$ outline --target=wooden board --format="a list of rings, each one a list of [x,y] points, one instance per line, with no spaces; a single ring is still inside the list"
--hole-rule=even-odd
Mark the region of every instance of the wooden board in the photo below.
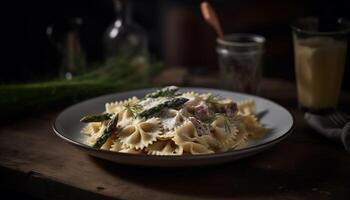
[[[350,157],[342,147],[321,137],[307,126],[303,119],[302,113],[289,106],[296,119],[296,130],[292,135],[271,149],[252,157],[222,165],[197,168],[146,168],[121,165],[91,157],[55,136],[51,127],[53,121],[58,113],[53,113],[30,119],[23,120],[0,128],[0,186],[16,191],[23,192],[44,199],[135,199],[151,200],[176,199],[301,199],[350,199]]]

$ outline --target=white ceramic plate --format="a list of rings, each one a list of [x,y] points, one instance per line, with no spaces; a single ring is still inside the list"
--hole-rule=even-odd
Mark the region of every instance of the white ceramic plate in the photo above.
[[[260,122],[271,130],[263,138],[252,141],[244,148],[227,152],[211,154],[201,155],[169,156],[162,156],[142,155],[121,153],[95,149],[87,145],[86,136],[80,133],[81,129],[85,125],[79,121],[82,116],[103,112],[105,103],[120,100],[124,100],[132,96],[143,97],[145,94],[155,90],[148,89],[125,92],[102,96],[85,101],[74,105],[66,109],[58,115],[53,125],[54,132],[61,138],[85,151],[90,155],[119,163],[146,166],[196,166],[223,163],[228,161],[237,160],[260,152],[283,140],[294,129],[294,120],[292,115],[283,107],[269,100],[257,96],[214,89],[200,88],[181,88],[180,92],[193,91],[200,93],[206,93],[210,92],[218,95],[238,101],[246,99],[254,99],[256,102],[258,116],[261,115]]]

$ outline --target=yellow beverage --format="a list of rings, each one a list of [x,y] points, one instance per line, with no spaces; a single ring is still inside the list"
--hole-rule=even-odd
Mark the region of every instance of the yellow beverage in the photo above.
[[[337,104],[340,91],[346,56],[346,43],[342,41],[338,41],[330,37],[316,36],[304,39],[299,38],[299,39],[294,38],[295,66],[298,95],[299,102],[303,108],[304,107],[314,110],[319,110],[335,108]]]

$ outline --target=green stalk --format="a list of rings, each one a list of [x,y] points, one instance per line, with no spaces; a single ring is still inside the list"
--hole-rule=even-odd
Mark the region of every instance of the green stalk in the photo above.
[[[117,130],[118,116],[117,114],[114,118],[113,116],[112,118],[108,123],[102,134],[97,140],[93,147],[96,148],[100,149],[102,145],[106,142],[110,135]]]
[[[170,100],[153,107],[138,114],[139,117],[144,118],[148,118],[159,112],[164,108],[171,108],[176,109],[178,108],[188,101],[188,99],[186,98],[175,98],[171,100]]]
[[[169,87],[165,87],[152,93],[146,95],[145,98],[150,98],[167,97],[171,97],[175,96],[177,91],[178,91],[179,88],[175,86],[167,86]]]
[[[111,119],[111,117],[113,114],[108,113],[104,113],[102,114],[94,115],[90,115],[84,116],[84,117],[80,119],[80,122],[86,123],[95,122],[100,122],[105,121]]]

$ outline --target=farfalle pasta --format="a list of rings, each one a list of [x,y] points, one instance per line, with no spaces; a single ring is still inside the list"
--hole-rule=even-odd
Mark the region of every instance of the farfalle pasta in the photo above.
[[[251,99],[247,99],[237,103],[237,107],[239,111],[240,112],[245,115],[255,115],[256,113],[256,108],[255,101]]]
[[[139,149],[143,149],[151,144],[156,141],[161,132],[160,127],[159,119],[157,118],[152,118],[144,121],[142,120],[137,120],[133,121],[130,125],[127,125],[119,131],[118,136],[120,141],[123,145],[124,146],[131,148]]]
[[[179,145],[176,144],[175,141],[170,138],[166,139],[160,139],[156,142],[150,145],[146,148],[147,153],[151,155],[182,155],[183,153],[183,147]]]
[[[224,118],[226,117],[220,116],[211,124],[212,130],[210,134],[218,141],[218,143],[224,148],[228,148],[234,145],[232,145],[235,141],[237,134],[238,131],[236,127],[233,123],[228,122],[224,121],[228,119]]]
[[[192,92],[180,93],[176,86],[170,86],[145,95],[143,98],[132,97],[126,100],[106,103],[104,112],[100,114],[85,116],[80,120],[88,124],[81,131],[87,138],[87,143],[93,147],[99,149],[123,153],[152,155],[159,156],[173,156],[217,153],[242,148],[251,140],[261,137],[266,134],[267,129],[260,124],[256,117],[256,106],[254,100],[249,99],[239,102],[229,99],[220,97],[209,93],[203,94]]]

